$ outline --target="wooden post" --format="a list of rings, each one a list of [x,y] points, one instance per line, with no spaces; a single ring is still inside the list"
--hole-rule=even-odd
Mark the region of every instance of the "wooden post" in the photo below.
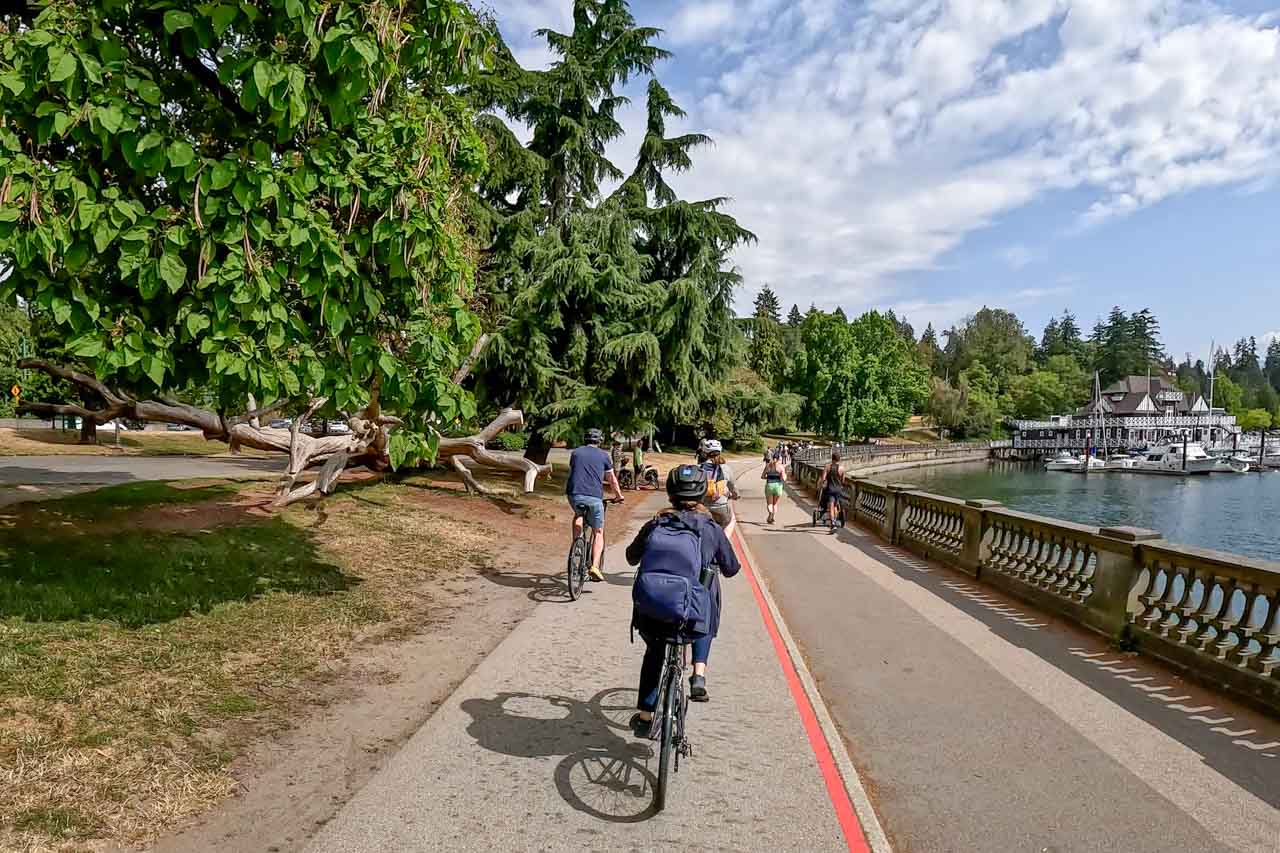
[[[1183,437],[1182,469],[1185,473],[1187,467],[1188,433],[1184,430]]]

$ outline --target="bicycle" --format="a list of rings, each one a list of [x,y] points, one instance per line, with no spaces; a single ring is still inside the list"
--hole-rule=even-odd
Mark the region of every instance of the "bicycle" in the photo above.
[[[594,547],[596,529],[587,524],[585,518],[588,507],[582,503],[574,506],[575,518],[583,518],[582,533],[575,537],[570,549],[567,562],[567,576],[570,599],[575,602],[580,596],[584,586]],[[604,499],[606,514],[609,505],[622,502],[616,498]]]
[[[692,757],[692,747],[686,735],[685,723],[689,701],[685,691],[685,671],[691,644],[687,641],[669,641],[666,645],[666,660],[659,690],[660,701],[659,762],[653,809],[656,813],[664,810],[670,774],[674,763],[674,772],[679,772],[680,757]]]

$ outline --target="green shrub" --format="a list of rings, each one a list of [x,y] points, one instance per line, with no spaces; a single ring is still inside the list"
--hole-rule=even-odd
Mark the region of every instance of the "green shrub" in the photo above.
[[[528,437],[526,433],[522,432],[515,432],[507,431],[499,434],[492,443],[498,448],[502,450],[513,451],[521,451],[525,449],[527,445]]]

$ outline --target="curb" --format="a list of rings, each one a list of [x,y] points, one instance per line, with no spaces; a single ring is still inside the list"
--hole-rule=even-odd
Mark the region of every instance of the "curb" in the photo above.
[[[804,692],[808,699],[840,776],[865,840],[866,848],[873,853],[892,853],[892,848],[834,721],[762,575],[753,568],[760,565],[739,528],[737,540],[757,582],[756,586],[790,658]],[[856,850],[855,839],[849,838],[850,850]]]

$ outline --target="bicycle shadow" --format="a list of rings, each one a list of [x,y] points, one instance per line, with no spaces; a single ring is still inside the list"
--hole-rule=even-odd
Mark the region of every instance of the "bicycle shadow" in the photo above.
[[[658,760],[650,742],[633,740],[628,723],[635,704],[635,688],[612,688],[600,691],[586,703],[566,696],[532,694],[518,691],[498,693],[493,699],[467,699],[460,706],[472,719],[466,730],[484,749],[519,758],[540,759],[562,756],[552,775],[558,793],[570,807],[603,821],[614,823],[634,823],[648,820],[656,814],[653,805],[656,772],[648,766]]]
[[[567,582],[563,574],[545,574],[522,572],[506,572],[495,570],[480,571],[481,577],[497,585],[511,588],[528,590],[527,596],[531,601],[542,602],[569,603],[570,599]]]

